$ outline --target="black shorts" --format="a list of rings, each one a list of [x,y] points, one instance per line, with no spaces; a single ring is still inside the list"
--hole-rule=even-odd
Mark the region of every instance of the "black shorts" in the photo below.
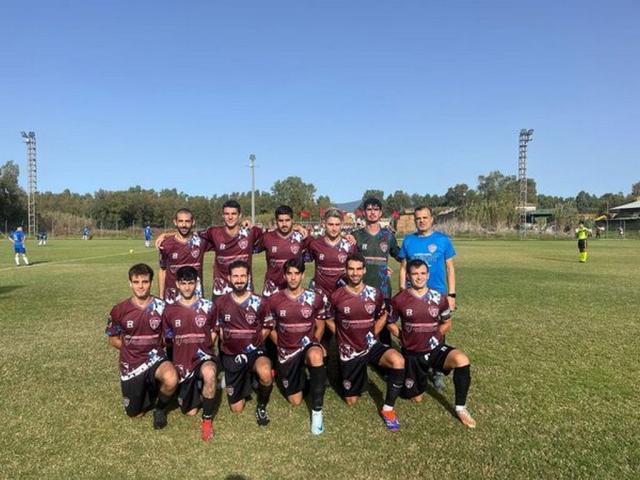
[[[203,382],[201,370],[201,366],[206,362],[201,362],[196,368],[193,375],[179,384],[177,400],[183,414],[185,414],[193,409],[200,408],[202,404],[202,392]],[[217,370],[216,359],[206,361],[212,362]]]
[[[228,398],[230,404],[234,404],[250,395],[252,390],[251,383],[251,376],[255,362],[260,357],[268,358],[262,349],[257,349],[248,354],[231,355],[223,354],[221,356],[222,364],[225,375],[226,391]]]
[[[156,401],[158,394],[158,383],[155,377],[155,373],[161,364],[169,360],[164,359],[157,362],[144,372],[128,380],[121,380],[121,387],[123,398],[123,403],[125,411],[128,416],[136,416],[148,410]]]
[[[353,359],[346,361],[339,360],[339,367],[342,380],[343,397],[359,396],[368,389],[368,378],[367,367],[369,364],[374,365],[378,365],[382,357],[390,347],[380,342],[376,342],[366,353]]]
[[[586,250],[587,246],[587,240],[585,239],[581,239],[579,240],[578,241],[578,246],[579,252],[583,252]]]
[[[315,346],[321,348],[320,344],[315,342],[310,344],[303,350],[283,363],[278,362],[277,371],[277,377],[284,389],[286,396],[290,396],[302,391],[305,383],[306,377],[304,373],[305,362],[307,353],[310,348]]]
[[[401,395],[404,398],[412,398],[425,392],[427,384],[427,378],[429,369],[436,370],[448,375],[450,370],[443,369],[447,356],[456,348],[446,344],[441,344],[434,350],[428,353],[416,353],[408,352],[403,350],[402,353],[405,359],[405,377],[404,386]]]

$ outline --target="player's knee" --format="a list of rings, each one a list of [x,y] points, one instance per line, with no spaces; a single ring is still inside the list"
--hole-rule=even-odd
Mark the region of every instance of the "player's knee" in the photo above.
[[[322,349],[318,348],[313,348],[309,350],[308,356],[309,364],[314,367],[318,367],[323,365],[324,359],[323,353]]]
[[[292,406],[297,407],[301,405],[303,401],[304,400],[300,397],[295,397],[291,396],[290,398],[289,396],[289,402]]]
[[[401,354],[397,353],[393,356],[392,361],[392,368],[397,369],[404,369],[405,367],[405,362],[404,358]]]
[[[455,368],[465,367],[466,366],[470,364],[470,361],[468,357],[464,352],[458,350],[457,354],[454,359],[455,363]]]
[[[198,412],[199,409],[197,408],[193,408],[195,409],[189,410],[189,411],[185,413],[185,415],[191,417],[191,416],[195,416]]]
[[[423,396],[422,394],[415,396],[411,398],[412,401],[418,403],[422,402],[424,397]]]
[[[242,401],[230,405],[230,409],[232,413],[240,413],[243,411],[244,407],[244,402]]]
[[[345,400],[346,404],[350,406],[355,405],[358,399],[358,397],[345,397]]]

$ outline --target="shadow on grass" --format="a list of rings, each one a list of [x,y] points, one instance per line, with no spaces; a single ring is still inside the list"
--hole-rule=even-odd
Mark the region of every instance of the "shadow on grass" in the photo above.
[[[12,292],[21,288],[24,288],[24,285],[7,285],[9,286],[4,286],[0,287],[0,297],[1,297]]]
[[[437,401],[444,409],[450,413],[450,415],[456,419],[458,418],[455,411],[454,405],[441,393],[437,390],[430,384],[428,384],[425,393],[430,397]]]
[[[539,260],[556,262],[567,263],[578,263],[577,260],[571,260],[564,258],[541,257],[533,257],[534,259]]]
[[[251,478],[241,474],[230,474],[223,478],[226,480],[251,480],[249,479]]]

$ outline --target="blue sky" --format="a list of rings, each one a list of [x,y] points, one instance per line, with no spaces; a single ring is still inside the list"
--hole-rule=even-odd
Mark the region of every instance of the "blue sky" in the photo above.
[[[536,129],[529,147],[529,176],[536,179],[540,193],[570,196],[583,189],[593,193],[629,191],[632,183],[640,180],[639,146],[640,3],[632,1],[593,2],[421,1],[114,1],[2,1],[0,13],[0,163],[15,159],[25,173],[25,149],[19,134],[22,129],[37,131],[40,191],[120,189],[138,184],[146,188],[175,188],[191,194],[209,195],[250,189],[248,154],[257,155],[256,187],[267,191],[276,179],[296,174],[336,201],[356,200],[367,188],[441,194],[457,182],[476,186],[477,176],[497,169],[506,174],[517,174],[517,132],[522,128]]]

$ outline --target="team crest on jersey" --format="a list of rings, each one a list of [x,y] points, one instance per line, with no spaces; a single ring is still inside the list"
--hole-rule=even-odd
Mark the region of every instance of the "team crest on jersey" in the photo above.
[[[191,256],[194,258],[198,258],[199,254],[200,256],[200,251],[199,249],[195,249],[191,251]]]
[[[160,326],[161,322],[161,318],[160,318],[156,316],[151,316],[149,320],[149,324],[152,329],[155,330]]]
[[[255,323],[256,319],[256,315],[252,312],[247,312],[245,316],[245,320],[251,325]]]
[[[382,252],[385,253],[387,252],[389,247],[388,243],[383,241],[384,242],[380,242],[379,246]]]
[[[374,304],[369,303],[365,304],[365,309],[369,315],[373,314],[376,308],[375,304]]]
[[[173,252],[171,256],[172,258],[172,259],[176,260],[178,258],[178,254],[177,252]]]
[[[204,326],[206,323],[206,316],[202,315],[196,315],[195,320],[196,325],[200,328],[204,327]]]
[[[233,396],[234,392],[234,387],[232,386],[228,386],[227,385],[226,390],[228,396]]]
[[[291,252],[296,255],[298,254],[300,250],[300,246],[296,244],[292,244],[290,247]]]
[[[431,317],[437,317],[439,313],[439,309],[437,306],[433,305],[429,305],[428,308],[428,312]]]
[[[338,255],[338,259],[340,263],[345,263],[347,259],[348,255],[344,253],[339,253]]]
[[[348,380],[344,380],[343,382],[343,386],[345,390],[350,390],[352,386],[351,382]]]
[[[406,378],[405,381],[405,386],[407,389],[411,389],[415,384],[415,383],[414,379],[408,378]]]
[[[239,247],[244,250],[245,249],[248,247],[248,243],[249,244],[247,239],[243,239],[238,242]]]
[[[130,399],[127,397],[123,397],[123,404],[125,409],[129,406],[130,402]]]
[[[302,316],[306,319],[310,318],[313,312],[312,308],[305,306],[303,308],[302,306],[301,312]]]
[[[289,385],[289,381],[287,379],[283,379],[282,382],[283,386],[285,389],[288,388]]]
[[[431,253],[433,253],[437,251],[437,245],[435,244],[432,244],[428,245],[428,251]]]

